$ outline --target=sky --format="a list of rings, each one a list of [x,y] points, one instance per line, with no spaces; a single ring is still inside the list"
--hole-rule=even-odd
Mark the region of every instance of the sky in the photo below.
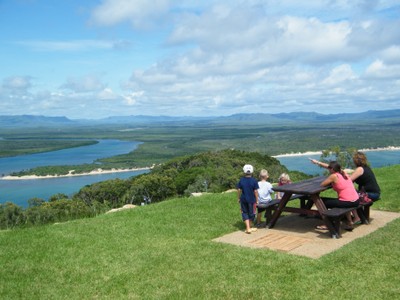
[[[400,109],[400,0],[309,0],[305,1],[291,0],[151,0],[0,0],[0,115],[26,115],[65,116],[71,119],[98,119],[114,116],[148,115],[157,116],[225,116],[240,113],[317,112],[325,114],[364,112],[368,110],[383,110]]]

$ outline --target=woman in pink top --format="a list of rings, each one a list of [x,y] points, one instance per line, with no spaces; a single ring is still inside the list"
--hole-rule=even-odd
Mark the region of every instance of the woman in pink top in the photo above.
[[[359,203],[359,197],[357,192],[352,181],[348,175],[342,170],[340,165],[337,161],[332,161],[328,164],[327,168],[331,174],[320,184],[324,186],[332,185],[332,188],[338,193],[338,198],[322,198],[327,208],[341,207],[342,208],[358,207]],[[348,223],[346,230],[353,230],[353,222],[352,217],[350,211],[346,216]],[[321,226],[317,229],[326,229],[322,228]],[[354,217],[358,217],[358,215]]]

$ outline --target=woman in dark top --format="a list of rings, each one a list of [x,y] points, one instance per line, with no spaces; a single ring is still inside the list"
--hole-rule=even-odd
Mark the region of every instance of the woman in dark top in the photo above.
[[[365,191],[370,199],[374,201],[380,199],[380,188],[378,184],[375,176],[373,172],[369,166],[367,158],[365,154],[361,152],[356,152],[353,156],[353,161],[356,167],[355,171],[351,175],[350,177],[352,181],[358,184],[358,191]]]

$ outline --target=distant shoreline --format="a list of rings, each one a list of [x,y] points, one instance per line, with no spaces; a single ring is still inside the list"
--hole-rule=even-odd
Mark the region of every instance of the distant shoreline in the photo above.
[[[321,155],[322,153],[322,151],[307,151],[309,152],[304,152],[290,153],[282,154],[273,156],[271,156],[275,158],[288,157],[302,156],[317,155]],[[400,150],[400,147],[390,146],[386,147],[371,148],[363,149],[359,149],[358,151],[364,152],[373,151],[396,151]]]
[[[62,175],[52,175],[40,176],[34,175],[14,176],[8,175],[0,178],[0,180],[27,180],[44,179],[59,178],[68,177],[85,176],[106,174],[111,173],[128,172],[144,170],[151,170],[154,166],[150,167],[121,169],[116,169],[104,170],[100,168],[92,171],[91,172],[74,174],[74,170],[70,170],[68,174]],[[289,153],[271,156],[275,158],[288,157],[304,156],[317,155],[321,155],[323,151],[306,151],[308,152]],[[373,151],[396,151],[400,150],[400,147],[390,146],[386,147],[382,147],[363,149],[358,150],[364,152]]]
[[[34,175],[14,176],[9,175],[7,176],[1,177],[0,180],[25,180],[46,179],[56,178],[71,177],[84,176],[95,175],[99,175],[112,173],[127,172],[146,170],[152,169],[152,167],[145,167],[143,168],[136,168],[120,169],[116,169],[104,170],[100,168],[92,171],[90,172],[83,173],[79,173],[75,174],[74,170],[70,170],[68,174],[60,175],[52,175],[40,176]]]

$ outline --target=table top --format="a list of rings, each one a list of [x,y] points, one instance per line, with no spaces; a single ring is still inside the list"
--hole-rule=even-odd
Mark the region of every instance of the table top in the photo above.
[[[294,194],[304,194],[302,195],[316,194],[323,191],[328,189],[332,187],[330,186],[321,186],[321,184],[326,178],[326,176],[321,176],[313,178],[302,181],[275,187],[273,189],[274,191],[283,192],[288,192]]]

